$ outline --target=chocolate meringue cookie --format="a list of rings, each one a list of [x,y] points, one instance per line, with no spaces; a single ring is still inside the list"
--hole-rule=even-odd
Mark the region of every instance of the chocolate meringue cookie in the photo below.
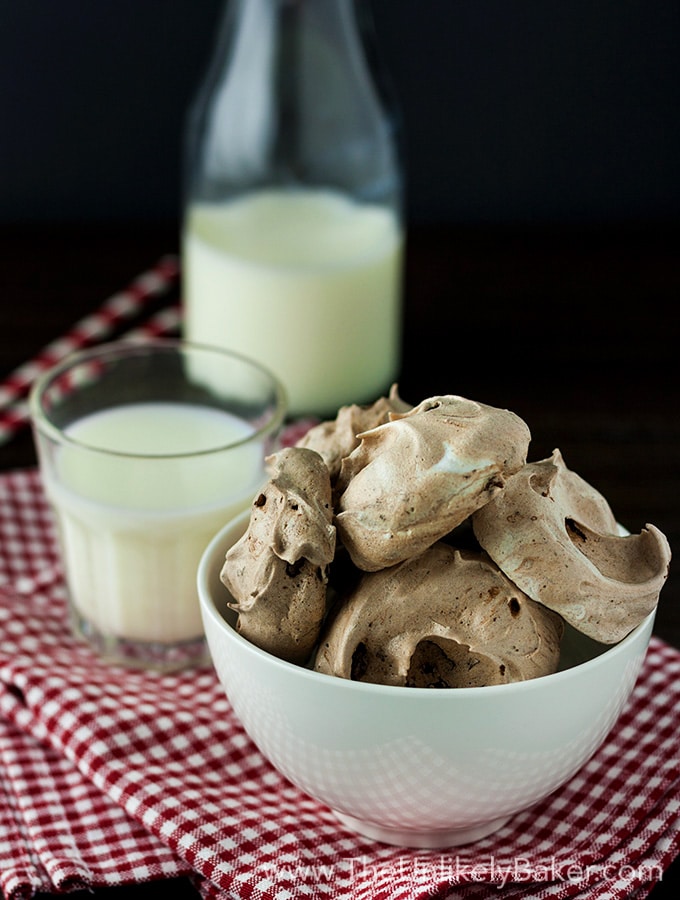
[[[472,517],[473,529],[479,543],[509,578],[530,597],[557,612],[573,627],[597,641],[608,644],[620,641],[654,609],[668,574],[671,553],[667,538],[654,526],[649,524],[637,535],[621,536],[614,516],[605,498],[576,473],[568,469],[559,450],[555,450],[550,458],[527,465],[509,479],[504,489]]]
[[[336,487],[338,499],[335,521],[339,536],[355,564],[364,571],[375,571],[398,563],[423,551],[458,525],[502,489],[506,478],[525,464],[530,438],[529,428],[517,414],[452,395],[429,398],[407,412],[390,414],[390,421],[360,434],[360,444],[342,463]]]
[[[388,421],[393,413],[404,413],[413,407],[401,399],[398,393],[398,386],[393,384],[388,397],[381,397],[368,407],[354,404],[341,407],[334,420],[324,421],[313,427],[297,442],[297,446],[315,450],[321,455],[329,469],[332,483],[336,480],[340,472],[342,461],[361,443],[358,435]]]
[[[364,574],[355,590],[344,601],[326,625],[313,665],[316,671],[353,680],[399,686],[426,687],[474,687],[529,679],[554,672],[558,665],[563,623],[562,618],[524,595],[485,554],[458,550],[440,541],[419,556],[382,571]]]
[[[220,578],[234,600],[229,606],[238,612],[237,630],[258,647],[290,662],[305,663],[318,639],[321,624],[326,611],[326,588],[329,566],[335,555],[335,529],[332,523],[331,489],[329,472],[322,458],[314,450],[293,447],[281,451],[266,459],[271,479],[253,502],[248,530],[227,553]]]

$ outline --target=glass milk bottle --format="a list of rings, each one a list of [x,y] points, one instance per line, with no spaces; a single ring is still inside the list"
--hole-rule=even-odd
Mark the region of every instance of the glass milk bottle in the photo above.
[[[186,339],[220,345],[258,360],[278,375],[287,390],[290,415],[334,415],[340,405],[370,402],[388,389],[400,367],[403,230],[403,185],[396,119],[378,70],[369,10],[356,0],[233,0],[227,3],[212,63],[188,117],[182,249]]]

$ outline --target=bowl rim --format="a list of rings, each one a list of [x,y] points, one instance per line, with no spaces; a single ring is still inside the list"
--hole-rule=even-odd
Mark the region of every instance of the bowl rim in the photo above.
[[[448,697],[467,698],[503,694],[507,695],[544,689],[550,684],[555,684],[589,672],[609,663],[617,656],[626,653],[631,644],[637,643],[648,629],[651,638],[651,630],[656,613],[656,607],[632,630],[620,641],[609,646],[595,657],[562,670],[523,681],[512,682],[503,684],[453,688],[449,690],[435,690],[425,687],[408,687],[355,681],[322,673],[277,657],[249,641],[237,632],[225,619],[217,607],[208,589],[210,578],[210,565],[219,549],[224,543],[226,535],[246,523],[250,515],[249,508],[230,520],[214,535],[201,556],[196,576],[200,607],[203,615],[209,615],[227,635],[227,639],[236,643],[243,651],[253,655],[267,665],[295,677],[309,679],[318,684],[326,684],[331,688],[369,694],[379,693],[394,697],[418,697],[421,703],[423,697]]]

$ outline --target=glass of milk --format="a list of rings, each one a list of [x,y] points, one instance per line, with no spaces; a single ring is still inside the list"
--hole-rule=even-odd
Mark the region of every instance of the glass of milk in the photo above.
[[[210,346],[169,340],[140,343],[118,342],[75,353],[37,380],[30,397],[32,423],[44,487],[54,509],[70,601],[72,628],[102,656],[116,663],[167,671],[208,662],[196,589],[197,565],[208,542],[226,522],[248,506],[265,480],[265,458],[276,449],[286,409],[285,389],[269,371],[245,356]]]

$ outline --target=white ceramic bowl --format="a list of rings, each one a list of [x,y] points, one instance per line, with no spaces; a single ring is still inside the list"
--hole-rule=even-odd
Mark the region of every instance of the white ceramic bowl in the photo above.
[[[215,669],[237,716],[263,755],[296,786],[331,808],[345,826],[368,837],[397,845],[426,848],[453,846],[476,840],[500,828],[511,816],[545,798],[578,771],[604,741],[631,692],[642,665],[653,626],[653,613],[620,643],[607,649],[568,629],[565,638],[562,667],[557,673],[525,682],[495,686],[441,690],[373,685],[327,676],[281,661],[242,638],[234,629],[235,616],[227,607],[229,595],[218,579],[226,551],[245,532],[249,511],[220,530],[208,547],[198,569],[198,587],[205,630]]]

